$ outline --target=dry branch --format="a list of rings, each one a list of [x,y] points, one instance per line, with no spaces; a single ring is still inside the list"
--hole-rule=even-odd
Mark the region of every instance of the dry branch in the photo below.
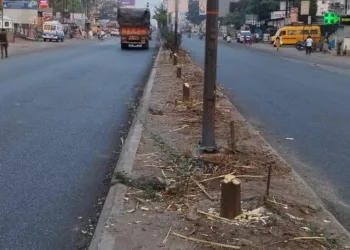
[[[225,248],[236,249],[240,249],[240,247],[226,244],[212,242],[198,239],[190,237],[185,236],[174,232],[171,232],[171,234],[180,238],[182,238],[191,241],[199,243],[207,244],[209,245],[221,247]]]

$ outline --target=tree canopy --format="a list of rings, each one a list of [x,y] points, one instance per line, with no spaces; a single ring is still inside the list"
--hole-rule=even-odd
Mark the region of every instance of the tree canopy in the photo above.
[[[191,23],[198,25],[204,20],[206,19],[206,16],[204,15],[199,15],[199,1],[197,0],[189,0],[188,12],[186,14],[186,19]]]
[[[270,13],[279,9],[279,0],[248,0],[247,2],[246,13],[250,14],[254,14],[258,16],[259,20],[263,20],[271,18],[270,17]]]
[[[119,6],[119,2],[111,0],[110,0],[103,2],[103,3],[100,9],[100,14],[99,18],[102,19],[116,20],[117,18],[117,10]]]
[[[167,24],[167,19],[168,17],[167,10],[164,5],[163,3],[158,6],[155,7],[155,9],[154,14],[152,18],[156,20],[158,25],[158,28],[162,28],[166,26]]]

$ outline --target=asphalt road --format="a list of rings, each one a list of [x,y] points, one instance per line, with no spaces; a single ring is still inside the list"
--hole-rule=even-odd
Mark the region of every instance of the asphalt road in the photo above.
[[[119,43],[114,39],[101,42],[88,42],[56,50],[11,57],[7,60],[0,60],[0,218],[0,250],[54,250],[76,249],[73,245],[78,234],[81,234],[81,225],[92,214],[104,187],[103,180],[111,168],[110,164],[114,161],[116,145],[120,143],[121,131],[126,128],[130,100],[134,99],[137,89],[144,80],[151,64],[155,46],[153,42],[150,50],[133,50],[121,51]]]
[[[350,84],[349,77],[344,70],[333,71],[328,68],[316,67],[308,60],[287,58],[276,54],[268,54],[247,48],[242,45],[228,45],[220,43],[218,47],[218,57],[217,80],[226,89],[227,93],[243,114],[292,165],[302,177],[304,177],[342,224],[350,231],[350,160],[349,156],[350,134]],[[204,61],[204,40],[199,40],[197,36],[190,39],[183,37],[183,46],[190,51],[193,58],[202,66]],[[294,140],[286,140],[286,138],[294,138]]]

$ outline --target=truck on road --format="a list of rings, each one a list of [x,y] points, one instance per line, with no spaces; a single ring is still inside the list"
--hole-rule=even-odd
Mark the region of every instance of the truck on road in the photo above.
[[[147,50],[149,47],[150,22],[150,13],[149,9],[127,8],[119,8],[117,15],[117,20],[119,24],[119,27],[121,39],[121,49],[127,49],[131,45],[140,45]]]

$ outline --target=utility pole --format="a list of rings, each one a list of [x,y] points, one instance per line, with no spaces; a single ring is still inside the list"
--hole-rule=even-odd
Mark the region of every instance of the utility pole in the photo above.
[[[174,37],[175,48],[174,53],[177,53],[178,51],[178,14],[179,0],[175,0],[175,29],[174,27],[175,39]]]
[[[287,25],[288,11],[290,2],[289,4],[289,0],[286,0],[286,4],[285,9],[286,7],[285,12],[285,25]]]
[[[4,28],[4,9],[3,0],[0,0],[2,5],[2,19],[1,28]]]
[[[205,60],[204,83],[203,104],[202,131],[201,150],[207,152],[216,152],[215,135],[215,115],[216,93],[216,80],[217,58],[217,49],[218,17],[218,0],[211,0],[207,2],[206,34],[205,36],[206,40],[205,47]]]
[[[74,23],[74,0],[71,0],[72,2],[71,1],[72,5],[72,20]]]

